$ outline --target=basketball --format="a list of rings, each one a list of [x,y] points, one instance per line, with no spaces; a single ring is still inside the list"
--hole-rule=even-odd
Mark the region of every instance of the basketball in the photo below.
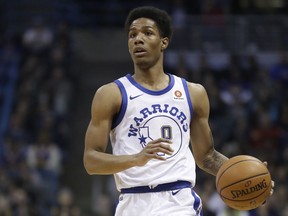
[[[218,193],[224,202],[230,207],[237,210],[249,210],[254,209],[262,205],[265,201],[270,195],[270,191],[272,186],[271,177],[269,171],[264,163],[258,159],[254,157],[246,155],[238,155],[227,160],[220,168],[216,176],[216,188]]]

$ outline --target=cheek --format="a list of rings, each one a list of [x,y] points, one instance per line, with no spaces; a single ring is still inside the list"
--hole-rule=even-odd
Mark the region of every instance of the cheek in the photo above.
[[[128,40],[127,46],[128,44],[128,50],[131,55],[132,49],[131,42]]]
[[[157,42],[153,43],[152,42],[150,48],[154,50],[156,52],[160,51],[159,52],[161,51],[161,43]]]

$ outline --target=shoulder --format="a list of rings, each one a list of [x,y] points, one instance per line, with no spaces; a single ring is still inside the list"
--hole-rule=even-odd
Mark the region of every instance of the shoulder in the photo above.
[[[208,95],[207,94],[206,90],[203,85],[202,85],[198,83],[187,82],[188,89],[191,97],[195,98],[196,96],[196,98],[200,97],[204,97]]]
[[[110,112],[116,113],[120,108],[122,102],[122,98],[120,90],[116,83],[112,82],[99,87],[96,91],[93,99],[92,106],[93,108],[98,107],[98,108],[101,107],[107,111],[112,111]]]
[[[118,86],[115,82],[111,82],[111,83],[106,84],[99,87],[96,91],[95,96],[108,96],[108,95],[112,97],[117,97],[121,96],[121,94]]]
[[[207,114],[208,111],[209,113],[209,101],[208,96],[206,90],[203,85],[202,85],[198,83],[187,82],[187,84],[189,92],[193,107],[194,111],[199,114]]]

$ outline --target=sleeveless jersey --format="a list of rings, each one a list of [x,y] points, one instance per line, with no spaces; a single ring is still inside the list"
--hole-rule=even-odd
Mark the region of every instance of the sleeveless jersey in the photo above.
[[[186,80],[174,75],[168,74],[170,78],[170,83],[166,88],[160,91],[153,91],[145,88],[137,83],[132,76],[129,74],[115,81],[121,91],[122,97],[122,102],[121,109],[116,119],[114,120],[110,134],[110,139],[114,155],[129,155],[138,153],[151,141],[162,137],[168,139],[173,140],[171,146],[174,151],[172,155],[158,154],[168,159],[164,161],[154,159],[150,160],[146,165],[133,167],[114,174],[117,189],[127,188],[139,186],[147,186],[154,187],[160,184],[184,180],[191,182],[193,187],[195,184],[195,160],[189,147],[190,143],[190,124],[192,117],[193,110]]]

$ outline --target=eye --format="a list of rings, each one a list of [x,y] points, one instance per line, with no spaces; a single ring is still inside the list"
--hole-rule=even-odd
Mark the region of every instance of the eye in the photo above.
[[[153,33],[150,31],[146,31],[145,34],[147,36],[151,36]]]
[[[132,32],[130,33],[129,34],[129,38],[135,38],[136,36],[137,35],[133,32]]]

